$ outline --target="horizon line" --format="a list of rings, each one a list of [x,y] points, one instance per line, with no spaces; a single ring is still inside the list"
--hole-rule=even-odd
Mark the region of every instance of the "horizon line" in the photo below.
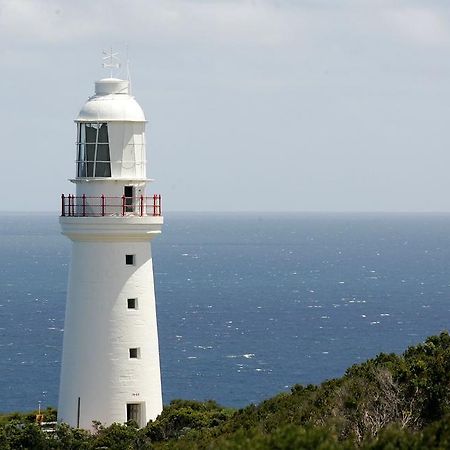
[[[386,210],[281,210],[277,211],[263,210],[194,210],[170,210],[166,211],[161,215],[168,214],[263,214],[267,215],[286,214],[450,214],[450,210],[402,210],[398,211]],[[0,214],[53,214],[60,218],[60,211],[55,210],[51,211],[37,210],[0,210]]]

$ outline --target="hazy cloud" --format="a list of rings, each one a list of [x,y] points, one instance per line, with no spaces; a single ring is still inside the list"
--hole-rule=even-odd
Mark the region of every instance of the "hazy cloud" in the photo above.
[[[133,89],[150,120],[149,142],[149,175],[159,180],[156,189],[164,195],[168,209],[189,209],[195,198],[195,209],[312,210],[450,210],[450,181],[446,169],[450,164],[448,125],[450,90],[450,59],[445,57],[450,44],[450,4],[443,1],[393,0],[79,0],[0,0],[0,59],[3,87],[0,120],[5,130],[2,145],[3,168],[0,193],[1,204],[10,204],[9,186],[17,186],[18,209],[53,209],[41,198],[52,199],[56,210],[60,193],[71,189],[65,179],[74,175],[74,117],[85,99],[93,93],[93,80],[106,75],[100,64],[101,50],[111,45],[120,52],[128,43],[132,61]],[[31,181],[40,198],[29,197]],[[30,182],[16,185],[19,177]]]
[[[75,2],[67,0],[0,0],[0,37],[23,44],[33,40],[55,45],[73,45],[75,40],[85,42],[105,38],[115,34],[120,36],[123,41],[142,39],[154,40],[163,44],[178,43],[182,40],[188,40],[207,45],[214,42],[226,45],[249,45],[275,47],[292,44],[299,45],[306,43],[313,46],[315,37],[333,39],[342,35],[342,28],[346,27],[355,32],[371,33],[381,35],[392,32],[409,39],[412,43],[435,44],[449,43],[450,37],[448,18],[441,6],[432,2],[424,6],[407,6],[400,2],[393,6],[392,2],[371,0],[344,0],[339,2],[309,1],[242,0],[237,1],[153,0],[102,0],[92,1],[82,0]]]
[[[386,8],[383,12],[383,17],[392,30],[396,32],[404,38],[420,44],[435,45],[450,44],[450,36],[449,17],[441,11],[428,6],[420,7],[408,7]]]
[[[186,39],[207,40],[213,39],[226,43],[252,43],[266,45],[276,45],[288,41],[301,30],[302,20],[301,14],[292,14],[292,7],[277,7],[271,2],[230,1],[218,2],[204,2],[173,0],[131,1],[106,0],[73,2],[67,1],[0,0],[0,35],[23,39],[36,39],[55,44],[61,44],[78,39],[85,41],[111,33],[117,33],[128,38]]]

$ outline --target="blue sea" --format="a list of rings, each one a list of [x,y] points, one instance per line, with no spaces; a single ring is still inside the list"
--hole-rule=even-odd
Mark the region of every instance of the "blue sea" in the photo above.
[[[204,400],[214,399],[223,405],[237,407],[259,402],[296,384],[318,383],[343,374],[347,367],[383,352],[401,352],[409,345],[418,343],[428,336],[450,328],[450,214],[378,214],[174,213],[166,215],[163,234],[153,241],[153,248],[164,403],[176,398]],[[0,214],[0,411],[28,410],[57,403],[67,279],[70,256],[69,240],[60,235],[57,214]]]

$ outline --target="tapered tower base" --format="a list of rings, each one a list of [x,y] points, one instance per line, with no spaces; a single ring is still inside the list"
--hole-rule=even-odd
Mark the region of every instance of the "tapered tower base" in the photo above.
[[[65,323],[58,419],[75,427],[90,429],[93,421],[99,421],[106,425],[116,422],[123,423],[132,418],[141,426],[160,415],[162,403],[158,341],[150,239],[161,231],[162,217],[61,217],[62,232],[72,240],[72,261],[70,270]]]

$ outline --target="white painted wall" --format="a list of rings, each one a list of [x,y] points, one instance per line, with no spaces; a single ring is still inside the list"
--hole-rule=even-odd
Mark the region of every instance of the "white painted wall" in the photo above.
[[[121,197],[124,192],[124,186],[134,185],[135,187],[136,195],[145,195],[145,183],[130,179],[124,180],[113,180],[101,179],[101,180],[93,178],[91,181],[76,181],[76,195],[80,196],[84,194],[87,196],[101,196],[102,194],[110,196],[116,196]]]
[[[73,426],[77,426],[77,403],[80,396],[80,428],[91,429],[93,419],[108,425],[114,422],[126,422],[126,404],[145,402],[145,414],[141,425],[156,417],[162,410],[162,402],[157,329],[150,240],[153,234],[138,233],[134,236],[126,233],[126,218],[122,219],[122,230],[102,237],[98,235],[103,218],[94,219],[96,232],[92,233],[93,218],[61,218],[63,233],[67,232],[73,240],[65,323],[58,417],[59,421],[68,423]],[[127,307],[127,298],[138,298],[138,309],[130,311]],[[141,359],[129,359],[130,347],[139,347]],[[135,266],[125,264],[125,254],[135,254]],[[82,224],[88,219],[91,226]],[[80,234],[72,234],[77,227]]]
[[[76,196],[79,197],[86,194],[86,214],[93,212],[99,212],[101,202],[100,198],[102,194],[108,197],[113,197],[106,200],[107,205],[105,209],[105,215],[116,215],[121,213],[122,196],[124,195],[124,186],[134,186],[134,197],[145,196],[146,183],[142,181],[130,180],[119,180],[97,179],[93,178],[90,180],[83,179],[81,180],[76,180]],[[135,200],[135,205],[136,213],[139,214],[139,201]],[[81,212],[82,199],[77,199],[78,208]]]

